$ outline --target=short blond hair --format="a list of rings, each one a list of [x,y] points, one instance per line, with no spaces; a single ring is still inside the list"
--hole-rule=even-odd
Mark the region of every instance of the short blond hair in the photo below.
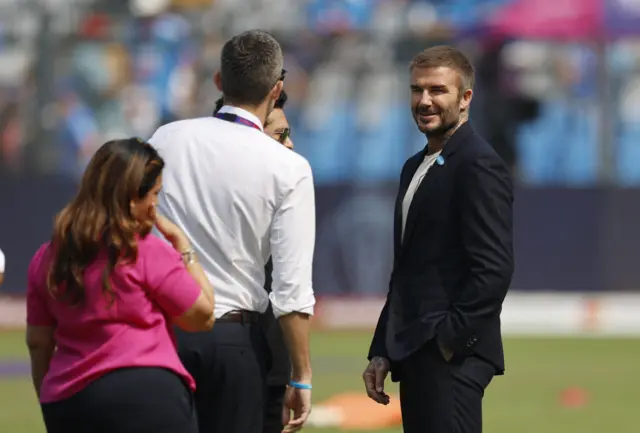
[[[460,51],[453,47],[445,45],[440,45],[428,48],[417,54],[412,60],[409,67],[411,72],[416,68],[428,68],[447,67],[456,71],[460,78],[460,90],[464,91],[468,89],[473,89],[475,81],[475,72],[473,66],[467,57]]]

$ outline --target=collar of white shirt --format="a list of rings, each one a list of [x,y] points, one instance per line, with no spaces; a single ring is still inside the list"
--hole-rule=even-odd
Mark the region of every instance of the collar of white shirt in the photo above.
[[[218,112],[219,114],[228,113],[236,115],[254,123],[259,126],[260,130],[264,132],[263,123],[259,120],[257,116],[243,109],[234,106],[224,105]]]

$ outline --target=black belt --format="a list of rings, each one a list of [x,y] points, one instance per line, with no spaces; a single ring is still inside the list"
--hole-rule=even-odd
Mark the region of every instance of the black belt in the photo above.
[[[216,320],[216,322],[237,323],[256,323],[259,319],[261,315],[259,312],[243,310],[233,310],[226,313],[222,316]]]

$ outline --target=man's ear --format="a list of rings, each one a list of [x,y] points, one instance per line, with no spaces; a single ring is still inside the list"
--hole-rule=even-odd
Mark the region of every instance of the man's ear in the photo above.
[[[219,91],[222,92],[222,79],[220,71],[216,71],[213,78],[216,86]]]
[[[275,102],[280,96],[281,93],[283,89],[283,81],[278,81],[272,90],[271,95],[271,100]]]
[[[470,89],[466,89],[468,90],[465,90],[462,96],[460,103],[460,109],[462,112],[466,112],[470,109],[469,108],[473,95],[473,91]]]

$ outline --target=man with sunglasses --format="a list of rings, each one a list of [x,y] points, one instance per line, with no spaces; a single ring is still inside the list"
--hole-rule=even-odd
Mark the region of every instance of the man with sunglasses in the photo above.
[[[224,104],[213,116],[174,122],[160,128],[150,140],[166,161],[157,209],[181,227],[192,242],[193,250],[215,289],[215,325],[210,332],[188,334],[177,332],[178,352],[184,365],[196,381],[195,399],[200,433],[262,433],[264,428],[267,375],[271,357],[263,326],[263,315],[270,307],[282,330],[291,363],[281,412],[287,433],[301,429],[311,410],[311,365],[309,351],[309,321],[315,302],[311,278],[315,233],[315,203],[312,173],[308,162],[301,156],[287,150],[264,133],[264,125],[272,115],[282,90],[284,77],[282,49],[276,40],[266,32],[252,30],[234,37],[225,43],[221,56],[221,70],[214,76],[215,84],[223,94]],[[273,265],[272,291],[268,294],[263,287],[266,279],[264,267],[271,257]],[[286,142],[286,134],[279,134],[280,139]]]
[[[290,128],[287,117],[284,112],[284,106],[289,98],[283,89],[281,93],[274,105],[274,108],[266,119],[264,126],[264,132],[275,140],[282,144],[289,149],[293,151],[293,144],[290,138]],[[219,98],[216,102],[216,104],[213,115],[215,115],[224,106],[223,98]],[[283,70],[282,79],[285,75],[287,70]]]
[[[290,138],[290,127],[283,108],[288,98],[284,90],[283,90],[279,98],[274,105],[274,109],[267,118],[265,124],[265,132],[277,141],[289,149],[293,151],[293,144]]]
[[[267,376],[267,395],[265,405],[265,416],[263,433],[279,433],[283,430],[282,413],[284,397],[291,372],[291,364],[282,332],[270,306],[262,316],[262,329],[265,334],[271,355],[271,364]],[[267,118],[264,125],[264,132],[275,140],[289,149],[293,150],[293,143],[290,138],[290,126],[283,110],[288,98],[287,93],[283,90],[274,104],[274,108]],[[273,264],[270,258],[265,267],[265,290],[271,294]],[[224,105],[223,98],[219,98],[216,102],[216,106],[213,114],[215,115]]]

